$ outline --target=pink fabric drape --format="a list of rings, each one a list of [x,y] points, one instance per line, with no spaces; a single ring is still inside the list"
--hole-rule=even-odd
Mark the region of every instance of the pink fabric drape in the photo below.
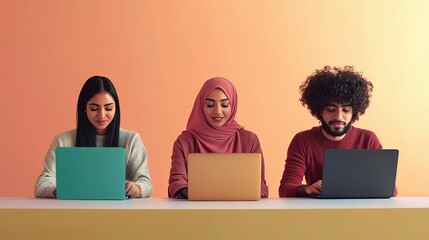
[[[235,120],[235,117],[237,110],[238,99],[236,90],[232,83],[225,78],[215,77],[206,81],[197,96],[187,124],[187,131],[195,137],[199,150],[203,153],[207,152],[226,153],[230,153],[234,151],[241,152],[241,149],[233,149],[233,146],[240,148],[241,144],[237,144],[236,142],[241,140],[236,138],[237,131],[242,128]],[[215,128],[210,125],[204,114],[204,106],[207,96],[215,89],[220,89],[223,91],[230,101],[231,109],[231,115],[225,124],[225,125],[219,128]]]

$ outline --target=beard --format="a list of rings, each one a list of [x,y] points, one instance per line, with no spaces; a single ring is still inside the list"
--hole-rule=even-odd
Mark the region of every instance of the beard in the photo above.
[[[341,121],[330,121],[329,124],[327,123],[322,119],[321,121],[322,123],[322,127],[326,133],[334,137],[337,137],[345,135],[349,130],[351,125],[351,120],[347,125],[345,122]],[[337,122],[341,122],[345,125],[343,129],[343,130],[338,129],[340,128],[335,128],[333,131],[330,126],[330,124]]]

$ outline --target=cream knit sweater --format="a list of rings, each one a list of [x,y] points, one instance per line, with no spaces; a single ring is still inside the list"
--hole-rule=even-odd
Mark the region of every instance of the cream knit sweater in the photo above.
[[[149,174],[147,163],[147,155],[145,147],[138,133],[121,129],[120,128],[119,137],[119,147],[124,147],[126,154],[126,176],[127,180],[132,181],[141,187],[141,197],[149,197],[152,191],[152,181]],[[45,157],[43,171],[37,180],[34,193],[35,197],[46,198],[54,198],[53,192],[56,187],[56,175],[55,171],[56,167],[55,162],[55,149],[58,147],[71,147],[75,146],[76,138],[76,130],[75,129],[58,134],[53,140]],[[102,147],[106,136],[100,135],[96,135],[96,147]]]

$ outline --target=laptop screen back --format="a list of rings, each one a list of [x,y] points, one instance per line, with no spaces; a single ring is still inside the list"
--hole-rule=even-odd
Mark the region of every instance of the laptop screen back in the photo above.
[[[395,149],[383,149],[373,150],[363,149],[359,150],[355,149],[330,149],[325,151],[321,198],[389,198],[394,195],[398,158],[399,151]]]
[[[188,200],[259,200],[261,192],[261,153],[194,153],[188,155]]]
[[[56,158],[56,191],[58,199],[125,199],[125,150],[122,148],[100,147],[60,147],[55,150]]]

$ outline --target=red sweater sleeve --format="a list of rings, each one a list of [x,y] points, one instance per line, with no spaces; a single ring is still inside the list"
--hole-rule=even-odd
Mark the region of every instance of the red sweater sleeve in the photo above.
[[[253,144],[250,152],[253,153],[261,153],[261,197],[263,198],[267,198],[269,194],[268,191],[268,187],[266,183],[265,174],[265,169],[264,158],[259,140],[257,136],[255,135],[254,134],[255,138],[253,141]]]
[[[168,197],[173,198],[177,191],[183,188],[187,188],[188,184],[187,163],[187,159],[188,151],[184,149],[183,144],[183,135],[181,135],[175,142],[173,146],[173,151],[171,159],[172,159],[170,173],[168,191]]]
[[[284,170],[280,184],[279,191],[279,197],[295,197],[296,195],[295,188],[302,185],[302,181],[304,176],[307,169],[305,161],[305,156],[303,156],[303,151],[300,151],[299,141],[296,135],[291,142],[288,151]]]

